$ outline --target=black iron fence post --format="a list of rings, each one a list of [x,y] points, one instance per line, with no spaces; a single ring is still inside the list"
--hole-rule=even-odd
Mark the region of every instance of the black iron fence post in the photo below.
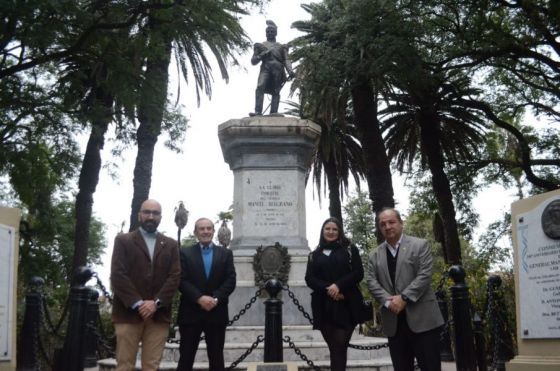
[[[96,330],[98,325],[99,309],[98,299],[99,295],[98,291],[94,289],[90,289],[89,298],[87,305],[86,315],[85,350],[84,366],[89,368],[97,366],[97,343],[98,339]]]
[[[452,310],[456,351],[455,354],[457,371],[476,371],[476,359],[470,310],[470,303],[468,287],[465,282],[465,273],[464,268],[460,265],[455,265],[450,268],[449,273],[455,284],[450,287],[451,292]]]
[[[282,288],[281,282],[274,278],[267,281],[265,285],[265,288],[269,295],[269,297],[265,302],[265,329],[264,362],[283,362],[282,324],[282,306],[283,302],[276,297]]]
[[[441,360],[446,362],[453,361],[454,358],[451,347],[451,340],[449,328],[449,313],[446,294],[445,290],[441,289],[436,292],[436,296],[438,301],[438,305],[445,323],[444,328],[440,337],[440,352]]]
[[[85,267],[81,267],[76,274],[74,282],[75,283],[70,292],[70,307],[67,332],[62,352],[58,361],[61,371],[76,371],[83,370],[84,366],[85,346],[86,338],[85,334],[86,330],[86,316],[88,300],[91,294],[91,289],[84,285],[93,275],[93,271],[89,268]]]
[[[26,293],[24,318],[21,331],[19,348],[17,354],[17,369],[22,371],[41,370],[41,366],[39,356],[39,335],[42,319],[41,314],[42,296],[41,289],[44,284],[44,280],[39,277],[33,277],[30,282],[28,294]]]

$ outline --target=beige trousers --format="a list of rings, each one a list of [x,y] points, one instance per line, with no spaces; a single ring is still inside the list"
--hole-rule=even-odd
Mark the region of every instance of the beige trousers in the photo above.
[[[117,366],[115,371],[133,371],[135,368],[136,358],[140,341],[142,344],[142,350],[141,359],[142,371],[156,371],[159,366],[169,330],[169,324],[164,322],[155,322],[151,319],[138,323],[114,323],[117,342],[116,353]]]

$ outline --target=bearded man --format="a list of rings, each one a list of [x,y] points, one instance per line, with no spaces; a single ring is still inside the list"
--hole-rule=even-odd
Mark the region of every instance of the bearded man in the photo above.
[[[154,371],[158,369],[169,330],[171,315],[172,299],[178,287],[180,278],[180,264],[179,253],[176,241],[156,231],[162,217],[161,206],[156,200],[147,200],[142,203],[138,216],[140,224],[139,230],[120,234],[115,239],[111,265],[111,284],[114,296],[112,316],[117,342],[116,355],[117,371],[131,371],[135,369],[136,358],[140,341],[142,344],[141,370]]]

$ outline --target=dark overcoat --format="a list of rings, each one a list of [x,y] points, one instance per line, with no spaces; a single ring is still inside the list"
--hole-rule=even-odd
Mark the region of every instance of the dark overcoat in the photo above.
[[[206,277],[200,244],[198,243],[192,246],[181,248],[180,256],[181,264],[181,276],[179,288],[181,296],[177,322],[181,325],[194,324],[203,321],[210,323],[226,325],[229,319],[228,310],[228,297],[234,290],[236,286],[236,274],[234,266],[232,250],[214,244],[210,276]],[[204,294],[219,299],[216,307],[210,311],[203,310],[196,301]]]
[[[359,284],[364,275],[362,263],[358,249],[353,244],[348,248],[338,244],[328,256],[323,253],[323,249],[319,247],[309,254],[305,278],[307,285],[312,289],[311,302],[314,328],[319,330],[324,323],[330,323],[343,328],[353,328],[358,322],[362,311],[363,297],[359,288]],[[344,300],[335,301],[328,296],[326,290],[334,282],[344,296]]]

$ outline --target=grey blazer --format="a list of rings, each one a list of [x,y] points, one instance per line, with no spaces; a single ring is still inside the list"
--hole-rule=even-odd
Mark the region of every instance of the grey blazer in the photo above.
[[[395,277],[395,286],[392,285],[387,264],[387,252],[386,241],[369,254],[367,274],[367,281],[369,290],[374,298],[381,303],[381,317],[384,333],[388,336],[395,336],[397,327],[397,315],[388,310],[384,305],[390,296],[404,294],[410,299],[405,308],[407,322],[411,330],[416,333],[430,330],[445,324],[440,312],[434,292],[431,288],[432,268],[432,258],[429,245],[426,240],[406,235],[403,235],[397,258]]]

